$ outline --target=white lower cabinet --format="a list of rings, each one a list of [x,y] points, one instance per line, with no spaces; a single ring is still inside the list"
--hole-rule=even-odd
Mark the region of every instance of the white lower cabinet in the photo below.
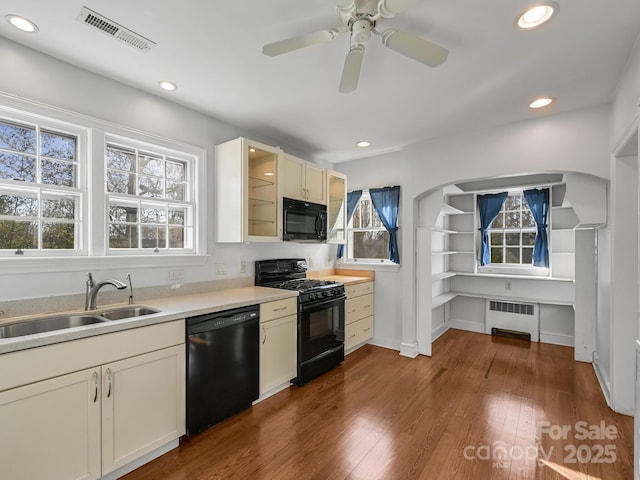
[[[0,391],[0,477],[15,480],[92,480],[108,474],[177,439],[185,433],[185,348],[183,343],[169,347],[165,345],[184,341],[184,321],[111,334],[3,355],[0,367],[6,367],[12,360],[19,361],[13,370],[57,372],[57,376]],[[115,360],[119,356],[128,357],[86,369],[89,362]],[[64,370],[69,371],[75,363],[82,369],[73,373],[61,374]]]
[[[293,298],[284,300],[262,304],[260,315],[261,320],[260,369],[260,396],[274,392],[278,388],[287,386],[291,380],[297,376],[297,314],[290,314],[297,311],[297,300]]]
[[[0,468],[3,478],[15,480],[83,480],[96,479],[101,476],[100,430],[101,426],[100,369],[87,369],[0,393],[0,434],[3,440],[0,447]]]
[[[364,283],[354,284],[345,286],[346,297],[345,306],[345,350],[348,351],[357,346],[362,344],[373,337],[373,311],[374,303],[373,282],[366,282]]]
[[[102,475],[106,474],[119,468],[184,434],[185,412],[184,396],[185,374],[185,346],[176,346],[102,366]]]

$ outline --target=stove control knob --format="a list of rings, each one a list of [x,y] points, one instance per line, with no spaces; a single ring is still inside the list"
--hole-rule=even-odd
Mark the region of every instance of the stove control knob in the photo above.
[[[329,294],[329,292],[327,291],[323,291],[322,294],[324,296],[328,296]]]

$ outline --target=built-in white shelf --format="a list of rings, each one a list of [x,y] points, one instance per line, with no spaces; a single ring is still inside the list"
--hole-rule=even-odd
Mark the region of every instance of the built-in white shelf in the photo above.
[[[438,281],[453,277],[457,274],[457,272],[453,272],[447,271],[448,272],[444,272],[436,273],[432,274],[432,281]]]
[[[472,251],[434,251],[433,250],[432,255],[444,255],[463,254],[474,254],[474,252]]]
[[[471,211],[471,212],[461,210],[450,205],[446,203],[443,203],[441,208],[440,213],[446,215],[465,215],[472,214],[475,212]]]
[[[432,232],[436,233],[447,234],[472,234],[475,232],[471,231],[461,231],[449,230],[438,227],[432,227]]]
[[[431,307],[434,309],[439,307],[447,303],[459,295],[458,292],[450,291],[439,295],[432,298],[432,303]]]

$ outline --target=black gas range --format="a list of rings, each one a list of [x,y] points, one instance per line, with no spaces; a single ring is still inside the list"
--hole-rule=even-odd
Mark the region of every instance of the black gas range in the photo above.
[[[343,283],[307,278],[307,262],[303,259],[277,259],[275,260],[255,261],[255,285],[299,291],[298,304],[298,362],[297,376],[291,382],[300,385],[335,367],[344,360],[344,319],[345,291]]]

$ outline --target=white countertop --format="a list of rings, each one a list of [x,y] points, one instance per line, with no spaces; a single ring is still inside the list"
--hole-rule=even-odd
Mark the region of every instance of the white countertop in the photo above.
[[[216,312],[298,296],[297,291],[252,286],[247,287],[213,291],[205,293],[168,297],[145,301],[139,304],[159,309],[159,313],[126,319],[102,322],[85,326],[70,328],[43,333],[12,338],[0,339],[0,354],[22,350],[130,329],[161,323],[203,314]],[[71,312],[57,312],[49,316],[70,313],[94,313],[98,314],[103,311],[126,306],[126,304],[119,304],[105,306],[94,312],[75,311]],[[30,318],[43,318],[42,314]],[[14,320],[27,320],[29,316]]]

